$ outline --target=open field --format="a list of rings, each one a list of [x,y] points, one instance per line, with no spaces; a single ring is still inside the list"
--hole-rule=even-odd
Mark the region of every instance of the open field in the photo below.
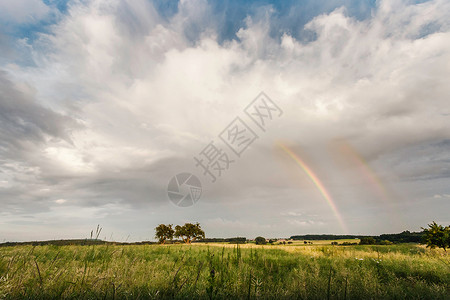
[[[301,245],[271,246],[216,244],[208,245],[195,244],[191,245],[139,245],[127,246],[106,245],[84,246],[17,246],[0,248],[0,299],[40,299],[57,298],[80,299],[128,299],[132,298],[149,299],[190,299],[194,298],[209,299],[383,299],[450,299],[450,256],[442,250],[430,250],[418,245],[364,246]]]
[[[341,239],[337,240],[295,240],[291,241],[291,244],[288,244],[288,242],[286,242],[286,246],[295,246],[304,245],[304,241],[312,243],[312,245],[331,245],[331,242],[337,242],[340,244],[345,243],[343,242],[354,243],[359,243],[360,239]],[[279,243],[278,241],[273,244],[276,245]]]

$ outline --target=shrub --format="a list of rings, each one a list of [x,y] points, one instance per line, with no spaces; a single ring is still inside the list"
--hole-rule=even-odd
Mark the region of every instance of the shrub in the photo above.
[[[255,243],[258,245],[263,245],[267,243],[265,238],[260,236],[259,236],[255,238]]]
[[[362,245],[372,245],[376,244],[376,240],[372,237],[365,237],[361,238],[361,239],[359,244]]]
[[[441,225],[439,225],[435,222],[433,221],[429,226],[428,224],[429,228],[424,229],[425,237],[424,235],[424,240],[427,245],[427,247],[433,248],[437,247],[442,248],[446,251],[446,248],[450,247],[450,226],[445,227]]]

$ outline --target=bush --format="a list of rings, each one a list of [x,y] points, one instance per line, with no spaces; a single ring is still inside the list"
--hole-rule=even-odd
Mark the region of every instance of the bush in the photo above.
[[[429,228],[424,228],[423,227],[425,236],[424,237],[424,241],[427,246],[427,247],[434,248],[436,247],[443,248],[445,252],[447,250],[445,249],[450,247],[450,226],[443,227],[445,226],[440,225],[433,221],[429,226],[428,224]]]
[[[374,245],[376,244],[376,240],[372,237],[364,237],[363,239],[362,237],[359,244],[362,245]]]
[[[379,244],[380,245],[392,245],[393,243],[393,242],[386,240],[382,240],[384,241],[380,241]]]
[[[259,236],[255,238],[255,243],[258,245],[263,245],[267,243],[265,238],[260,236]]]
[[[359,243],[353,242],[354,243],[350,242],[344,242],[340,245],[345,246],[356,245]]]

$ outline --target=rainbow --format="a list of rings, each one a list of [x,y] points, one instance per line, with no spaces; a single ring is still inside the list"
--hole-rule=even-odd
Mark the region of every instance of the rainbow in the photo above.
[[[358,168],[372,188],[378,195],[378,199],[382,200],[384,204],[384,208],[387,213],[391,215],[390,220],[399,224],[404,225],[405,223],[401,215],[396,212],[395,208],[392,203],[393,195],[381,180],[375,171],[371,167],[367,161],[359,154],[351,144],[344,140],[338,140],[339,151],[352,161]]]
[[[289,155],[303,170],[311,180],[317,188],[332,210],[342,229],[345,233],[349,233],[346,226],[341,215],[328,191],[315,173],[311,169],[299,156],[286,146],[278,142],[279,147]]]
[[[366,160],[347,142],[341,140],[339,144],[341,152],[351,159],[358,167],[361,172],[368,181],[375,189],[382,200],[389,202],[389,198],[388,193],[384,185],[379,178],[374,170],[370,166]]]

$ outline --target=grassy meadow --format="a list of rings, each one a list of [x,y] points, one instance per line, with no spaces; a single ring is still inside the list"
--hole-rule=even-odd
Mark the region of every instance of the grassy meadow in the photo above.
[[[13,246],[0,248],[0,299],[53,299],[57,298],[74,299],[221,299],[450,299],[450,257],[441,249],[430,250],[418,245],[410,244],[383,246],[332,246],[328,244],[257,246],[253,244],[236,245],[215,244],[171,245],[102,245],[80,246]]]

